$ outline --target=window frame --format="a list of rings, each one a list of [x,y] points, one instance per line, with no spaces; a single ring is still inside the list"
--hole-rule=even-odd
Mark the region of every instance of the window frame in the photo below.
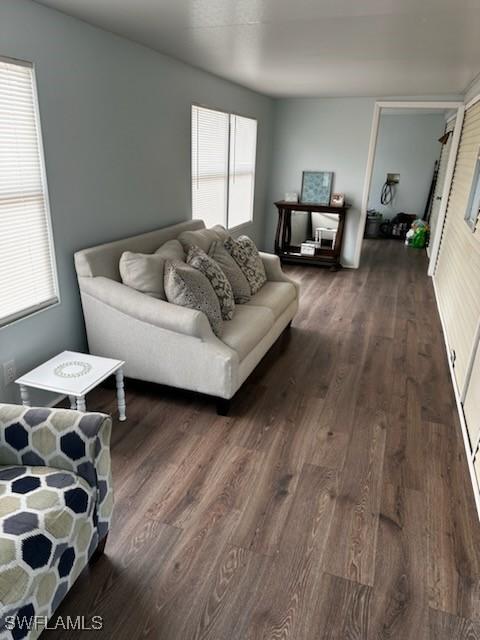
[[[199,108],[222,113],[229,116],[228,139],[228,146],[227,153],[228,157],[226,183],[227,181],[227,192],[225,218],[225,228],[229,231],[239,231],[250,226],[254,221],[257,159],[258,139],[258,119],[242,113],[234,111],[230,111],[217,107],[195,102],[192,102],[190,109],[190,182],[190,192],[192,191],[193,181],[192,140],[193,134],[192,119],[193,108]],[[228,223],[229,219],[229,210],[230,170],[230,166],[231,160],[230,156],[231,140],[231,116],[236,116],[251,120],[253,120],[256,124],[255,153],[254,158],[253,188],[252,197],[251,215],[250,219],[237,225],[230,227]],[[191,203],[191,217],[193,220],[193,200]]]
[[[54,286],[54,298],[39,304],[29,306],[15,313],[4,317],[0,316],[0,331],[16,323],[58,306],[61,304],[61,300],[56,252],[53,230],[50,202],[46,169],[42,127],[39,104],[36,71],[35,64],[31,61],[0,55],[0,62],[26,67],[31,70],[32,88],[32,95],[34,115],[37,132],[37,140],[40,169],[40,175],[45,207],[45,214],[48,244],[49,244],[51,268]]]
[[[477,151],[475,165],[469,197],[464,219],[468,227],[472,233],[475,233],[480,215],[480,146]]]

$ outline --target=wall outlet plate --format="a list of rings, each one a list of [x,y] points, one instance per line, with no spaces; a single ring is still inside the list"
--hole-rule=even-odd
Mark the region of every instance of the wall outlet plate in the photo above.
[[[3,366],[3,372],[5,385],[13,383],[17,377],[16,366],[14,359],[4,363]]]
[[[400,174],[398,173],[387,173],[387,177],[386,180],[388,184],[399,184],[400,180]]]

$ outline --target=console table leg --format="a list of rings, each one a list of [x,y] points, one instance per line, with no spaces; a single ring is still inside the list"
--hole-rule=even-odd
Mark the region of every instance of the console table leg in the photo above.
[[[119,421],[126,421],[126,402],[124,388],[124,381],[123,370],[119,369],[115,374],[116,379],[117,399],[119,415]]]
[[[70,406],[70,410],[71,409],[75,410],[76,408],[76,400],[75,396],[71,395],[69,395]]]
[[[78,397],[76,402],[77,404],[77,410],[81,412],[85,412],[86,410],[86,405],[85,396],[80,396],[82,397]]]
[[[27,387],[23,385],[20,385],[20,393],[23,407],[24,406],[30,407],[31,405],[29,398],[29,395]]]

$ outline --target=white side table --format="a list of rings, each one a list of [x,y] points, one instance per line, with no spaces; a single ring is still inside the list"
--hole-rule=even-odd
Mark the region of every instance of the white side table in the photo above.
[[[85,395],[109,376],[115,374],[119,417],[120,421],[126,421],[126,406],[123,376],[123,369],[124,361],[112,359],[71,351],[64,351],[14,381],[20,386],[21,399],[24,406],[30,406],[28,387],[35,388],[69,396],[71,408],[86,412],[86,406]]]

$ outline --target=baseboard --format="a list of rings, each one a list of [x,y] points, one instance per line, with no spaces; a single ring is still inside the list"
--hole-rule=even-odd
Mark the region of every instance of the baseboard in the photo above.
[[[455,397],[457,409],[460,421],[466,456],[470,474],[475,501],[477,510],[477,514],[480,520],[480,492],[473,462],[474,453],[470,449],[470,443],[463,408],[461,401],[461,397],[450,356],[450,347],[444,319],[440,305],[434,275],[432,279],[437,309],[440,318],[449,367],[450,375]]]

